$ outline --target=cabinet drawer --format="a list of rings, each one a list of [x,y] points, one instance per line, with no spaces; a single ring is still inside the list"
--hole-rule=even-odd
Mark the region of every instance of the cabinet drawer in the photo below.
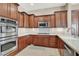
[[[53,43],[49,43],[49,47],[56,48],[57,48],[57,45],[54,41]]]

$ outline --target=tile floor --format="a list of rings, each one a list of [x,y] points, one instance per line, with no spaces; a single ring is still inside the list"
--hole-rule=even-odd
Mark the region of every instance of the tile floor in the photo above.
[[[29,46],[24,49],[19,53],[15,56],[59,56],[59,54],[58,49],[54,48],[50,48],[37,46],[29,45],[31,46]]]

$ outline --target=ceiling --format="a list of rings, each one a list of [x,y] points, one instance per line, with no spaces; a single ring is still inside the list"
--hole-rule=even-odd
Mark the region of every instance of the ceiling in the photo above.
[[[51,8],[56,7],[64,6],[66,4],[64,3],[19,3],[19,5],[20,5],[18,10],[21,11],[25,11],[26,12],[36,10],[41,9],[49,8],[53,7]]]

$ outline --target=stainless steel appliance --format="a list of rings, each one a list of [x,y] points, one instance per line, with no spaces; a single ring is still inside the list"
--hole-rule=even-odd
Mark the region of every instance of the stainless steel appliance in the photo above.
[[[18,33],[17,28],[18,30],[17,21],[13,20],[8,18],[0,17],[0,55],[4,55],[11,51],[12,50],[16,49],[17,45],[17,37]]]
[[[76,54],[76,52],[70,47],[66,44],[63,46],[65,47],[64,50],[64,56],[75,56]]]
[[[5,40],[1,41],[0,42],[0,55],[4,55],[11,51],[16,49],[17,47],[16,43],[17,45],[17,37],[15,38],[9,38]]]
[[[38,21],[38,27],[41,28],[48,28],[48,22],[44,21],[40,21],[39,23]]]

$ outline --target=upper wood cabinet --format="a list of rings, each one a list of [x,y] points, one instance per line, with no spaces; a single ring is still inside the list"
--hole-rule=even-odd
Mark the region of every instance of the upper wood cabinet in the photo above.
[[[34,22],[34,28],[38,28],[38,25],[39,17],[36,17],[35,15]]]
[[[29,15],[24,12],[23,11],[23,16],[24,24],[24,28],[29,28]]]
[[[11,6],[11,18],[17,20],[18,18],[17,17],[18,9],[18,5],[16,4],[10,4]]]
[[[6,3],[0,3],[0,16],[8,17],[8,4]]]
[[[56,26],[55,15],[53,14],[51,15],[50,16],[50,26],[51,28],[55,28]]]
[[[44,21],[48,21],[48,23],[50,19],[50,15],[44,15],[46,16],[42,16]]]
[[[35,16],[34,23],[35,28],[38,28],[38,22],[48,22],[48,27],[50,28],[51,27],[50,20],[50,18],[51,20],[50,15],[43,15],[39,16]]]
[[[18,24],[20,28],[29,28],[30,24],[29,26],[29,15],[24,12],[18,12]]]
[[[50,15],[44,15],[46,16],[41,16],[43,17],[43,21],[49,22],[48,23],[48,28],[52,27],[51,26],[50,19],[51,21]]]
[[[18,7],[18,4],[14,3],[0,3],[0,16],[6,17],[9,18],[16,20],[17,20]]]
[[[67,27],[67,11],[58,11],[56,12],[55,13],[55,17],[56,23],[56,27],[60,27],[63,28]]]
[[[34,17],[36,17],[32,14],[30,15],[29,16],[29,26],[30,28],[34,28]]]
[[[23,13],[19,12],[18,13],[18,26],[21,28],[25,27],[24,26],[24,24]]]

